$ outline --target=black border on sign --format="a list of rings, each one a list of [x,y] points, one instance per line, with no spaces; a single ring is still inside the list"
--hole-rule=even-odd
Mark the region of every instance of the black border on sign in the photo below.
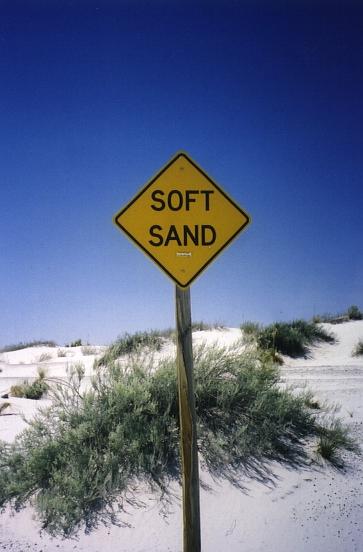
[[[151,180],[147,182],[130,202],[127,203],[113,218],[114,224],[124,232],[128,237],[134,243],[150,258],[158,265],[161,270],[165,273],[180,287],[184,289],[190,286],[190,285],[207,267],[234,239],[251,221],[250,215],[245,211],[233,200],[229,197],[227,193],[208,176],[205,171],[200,168],[197,163],[190,158],[190,156],[183,151],[178,151],[172,158]],[[225,242],[221,248],[200,268],[186,284],[183,284],[174,276],[131,234],[116,220],[137,201],[146,191],[179,157],[184,157],[238,210],[241,214],[247,218],[246,222],[238,228],[238,230],[233,234],[229,240]]]

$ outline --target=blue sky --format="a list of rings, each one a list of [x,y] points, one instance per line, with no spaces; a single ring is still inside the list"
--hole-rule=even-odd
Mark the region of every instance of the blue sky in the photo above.
[[[92,343],[107,343],[125,331],[170,327],[174,324],[174,284],[112,225],[112,217],[175,153],[182,148],[252,215],[253,222],[191,286],[193,319],[235,326],[248,319],[268,322],[343,310],[353,302],[363,308],[362,212],[363,140],[363,4],[349,1],[160,1],[1,1],[0,6],[0,173],[1,199],[0,240],[0,345],[39,338],[54,339],[61,344],[79,337]]]

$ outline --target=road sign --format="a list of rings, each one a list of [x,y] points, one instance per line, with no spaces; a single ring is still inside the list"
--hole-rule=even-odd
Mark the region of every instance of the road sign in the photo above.
[[[196,412],[193,382],[192,323],[191,319],[190,284],[201,272],[250,222],[250,217],[185,153],[180,152],[169,161],[114,218],[114,222],[149,256],[176,282],[176,296],[177,359],[183,497],[183,552],[201,552],[198,458]]]
[[[114,218],[116,225],[122,230],[182,288],[188,287],[191,283],[216,257],[250,222],[250,216],[230,198],[187,154],[180,152],[171,159]]]

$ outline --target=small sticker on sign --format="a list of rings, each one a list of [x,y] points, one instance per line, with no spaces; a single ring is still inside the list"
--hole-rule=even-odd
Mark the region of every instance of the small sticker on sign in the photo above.
[[[192,255],[192,253],[190,252],[178,252],[177,251],[176,256],[181,257],[191,257]]]

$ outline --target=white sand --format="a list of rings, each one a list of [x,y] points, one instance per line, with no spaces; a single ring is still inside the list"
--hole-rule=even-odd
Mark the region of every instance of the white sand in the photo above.
[[[363,467],[362,458],[347,453],[347,468],[344,474],[329,467],[296,472],[274,465],[274,471],[278,478],[276,486],[270,489],[253,481],[247,481],[248,494],[244,494],[227,484],[214,485],[214,492],[201,491],[202,550],[210,552],[308,552],[324,550],[328,552],[363,552]],[[148,508],[130,513],[128,520],[133,528],[101,528],[88,536],[81,533],[77,541],[52,540],[47,535],[39,535],[39,526],[32,518],[33,512],[29,508],[13,517],[6,513],[0,517],[0,550],[19,552],[28,550],[69,552],[73,550],[92,552],[107,550],[121,552],[178,552],[182,550],[181,506],[176,501],[168,518],[164,519],[159,513],[158,506],[150,496],[145,496]],[[286,359],[281,374],[285,381],[300,388],[308,384],[318,399],[341,404],[341,415],[350,426],[355,436],[363,447],[363,358],[353,358],[351,353],[359,339],[363,339],[363,321],[328,326],[340,340],[337,344],[316,346],[308,359]],[[42,350],[27,350],[6,354],[0,361],[0,392],[11,382],[27,377],[36,377],[39,355],[47,351]],[[20,411],[30,417],[40,402],[10,398],[11,405],[10,416],[0,416],[0,438],[9,441],[24,427]],[[53,375],[64,375],[67,363],[85,360],[87,375],[92,373],[93,357],[82,357],[82,350],[76,347],[71,358],[53,358],[41,363]],[[194,333],[194,343],[206,342],[230,345],[241,337],[238,328]],[[172,354],[176,347],[172,345],[164,349],[163,354]]]

